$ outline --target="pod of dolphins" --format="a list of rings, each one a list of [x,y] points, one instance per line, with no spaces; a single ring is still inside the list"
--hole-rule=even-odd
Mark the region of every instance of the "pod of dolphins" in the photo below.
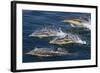
[[[36,31],[29,35],[29,37],[37,37],[43,39],[41,38],[50,37],[54,37],[54,39],[50,40],[49,43],[51,44],[62,45],[69,44],[73,43],[86,44],[86,41],[82,41],[78,36],[79,35],[75,35],[68,33],[63,32],[60,28],[58,31],[45,28],[42,29],[37,31]],[[63,48],[57,48],[57,50],[56,51],[50,50],[45,50],[49,48],[36,48],[31,51],[25,54],[27,54],[41,57],[55,56],[70,55],[72,54],[70,53],[69,52],[64,50],[63,52]],[[68,23],[73,27],[80,27],[90,29],[90,25],[85,23],[89,23],[88,22],[80,18],[78,19],[69,19],[65,20],[67,19],[63,20],[64,23]]]

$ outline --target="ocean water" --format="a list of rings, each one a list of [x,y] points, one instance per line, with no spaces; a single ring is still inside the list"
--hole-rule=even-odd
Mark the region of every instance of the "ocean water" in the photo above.
[[[69,61],[80,60],[84,60],[91,59],[91,39],[90,41],[91,35],[90,36],[91,32],[91,31],[84,28],[78,28],[76,27],[74,28],[67,23],[61,22],[66,19],[70,19],[72,18],[76,19],[80,17],[84,17],[85,20],[89,21],[91,18],[91,14],[89,13],[84,13],[68,12],[61,12],[47,11],[43,11],[27,10],[23,10],[23,46],[22,50],[23,54],[23,59],[22,59],[24,63],[33,62],[37,62],[58,61],[66,61],[71,60]],[[57,29],[61,28],[61,30],[67,33],[67,32],[70,33],[79,35],[81,39],[86,41],[86,44],[74,44],[58,45],[50,44],[49,41],[53,38],[49,37],[40,39],[41,38],[33,37],[29,37],[30,34],[37,30],[39,30],[45,27],[51,28],[53,29]],[[38,57],[26,54],[28,52],[32,50],[37,47],[40,48],[59,48],[59,47],[63,48],[71,53],[74,53],[71,55],[58,56],[52,57]],[[77,55],[73,54],[76,53],[77,53]]]

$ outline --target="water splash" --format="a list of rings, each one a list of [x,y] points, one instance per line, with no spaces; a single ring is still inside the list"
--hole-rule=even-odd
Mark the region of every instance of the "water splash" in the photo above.
[[[83,23],[83,26],[89,29],[90,31],[91,29],[91,27],[90,22],[87,22]]]
[[[83,41],[78,35],[69,33],[66,35],[68,35],[68,39],[70,39],[77,43],[84,44],[86,44],[86,41]]]
[[[60,27],[56,35],[57,37],[62,38],[66,36],[67,34],[62,31]]]

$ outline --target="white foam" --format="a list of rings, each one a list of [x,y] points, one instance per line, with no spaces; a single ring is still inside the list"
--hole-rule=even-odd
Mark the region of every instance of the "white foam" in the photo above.
[[[83,26],[89,29],[90,31],[91,29],[91,27],[90,22],[88,23],[83,23]]]

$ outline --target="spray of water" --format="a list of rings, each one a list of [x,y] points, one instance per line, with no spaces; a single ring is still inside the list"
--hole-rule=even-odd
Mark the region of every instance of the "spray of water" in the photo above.
[[[64,38],[66,36],[66,32],[65,34],[61,29],[60,27],[59,30],[56,35],[56,36],[60,38]]]
[[[91,30],[91,26],[89,21],[88,23],[86,22],[82,24],[84,25],[83,26],[89,29],[90,30]]]
[[[57,40],[59,38],[66,38],[71,40],[75,43],[86,44],[86,41],[83,41],[78,35],[69,33],[63,33],[65,34],[60,33],[63,34],[59,36],[54,39],[53,41]]]
[[[70,33],[67,35],[69,35],[68,38],[69,38],[75,42],[78,43],[82,44],[86,44],[86,41],[84,41],[80,38],[79,37],[78,35],[74,35]]]
[[[84,27],[90,30],[91,30],[91,19],[89,17],[88,21],[84,21],[83,24]]]

